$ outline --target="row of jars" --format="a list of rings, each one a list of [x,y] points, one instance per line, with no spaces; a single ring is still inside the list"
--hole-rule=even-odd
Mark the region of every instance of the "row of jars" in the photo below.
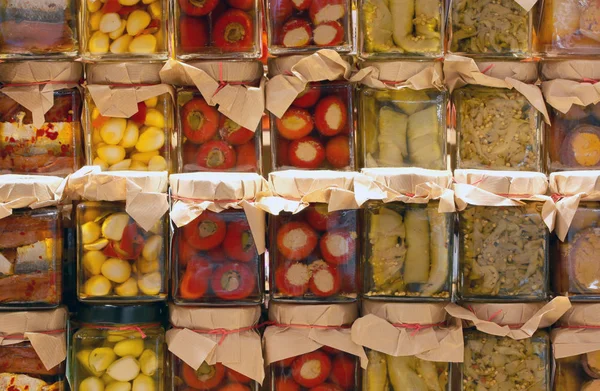
[[[0,50],[3,57],[56,56],[76,56],[79,52],[84,59],[105,60],[147,58],[166,59],[168,54],[181,58],[259,58],[263,49],[275,55],[312,51],[327,48],[347,53],[353,51],[352,0],[326,0],[269,0],[264,3],[267,39],[263,38],[262,4],[258,0],[198,1],[192,0],[67,0],[58,5],[51,3],[32,4],[19,2],[3,4],[0,28],[4,38]],[[489,56],[529,56],[535,53],[553,55],[596,54],[600,52],[596,31],[598,8],[593,2],[569,3],[544,2],[538,5],[508,0],[495,2],[488,8],[488,3],[463,0],[449,1],[449,9],[442,0],[396,4],[377,0],[359,0],[358,5],[358,50],[361,56],[404,57],[438,57],[444,55],[444,42],[448,38],[448,53]]]

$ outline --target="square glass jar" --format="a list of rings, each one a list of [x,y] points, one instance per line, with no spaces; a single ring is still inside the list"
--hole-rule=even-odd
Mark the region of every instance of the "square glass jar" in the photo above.
[[[543,171],[542,145],[543,123],[542,116],[521,93],[513,90],[472,85],[456,89],[452,95],[453,104],[456,112],[457,154],[457,168],[464,169],[506,170],[517,171]]]
[[[218,1],[175,0],[170,2],[172,7],[171,14],[171,26],[174,36],[173,42],[174,46],[172,51],[178,59],[184,60],[199,59],[204,60],[209,58],[216,59],[256,59],[261,57],[262,41],[262,30],[261,3],[257,0],[247,0],[222,2]]]
[[[533,15],[535,11],[535,7],[528,12],[517,2],[513,0],[496,0],[492,1],[470,0],[450,0],[449,4],[448,27],[448,53],[478,57],[527,57],[533,55],[533,38],[534,34],[533,21]]]
[[[0,172],[4,174],[43,174],[59,176],[65,176],[74,172],[81,167],[83,160],[81,116],[82,100],[79,88],[65,88],[53,92],[54,104],[44,116],[46,122],[39,128],[34,127],[31,112],[8,96],[0,91],[0,105],[3,109],[0,115]]]
[[[328,346],[323,346],[315,351],[272,363],[269,367],[270,383],[266,389],[270,391],[278,391],[291,389],[301,391],[308,391],[317,389],[330,390],[360,390],[360,370],[358,357],[351,355]]]
[[[359,210],[342,210],[329,213],[327,204],[313,204],[296,214],[283,212],[276,216],[270,216],[269,228],[270,284],[271,300],[276,301],[303,302],[336,302],[355,301],[358,295],[359,239]]]
[[[223,171],[260,173],[262,169],[261,153],[262,145],[262,133],[260,127],[254,131],[244,128],[220,113],[216,107],[208,105],[198,90],[194,88],[184,88],[177,91],[177,114],[178,162],[179,172]]]
[[[169,38],[167,31],[168,0],[144,0],[140,1],[132,0],[85,0],[80,8],[79,18],[80,38],[80,52],[83,59],[92,61],[105,60],[166,60],[168,55],[167,42]]]
[[[77,56],[78,51],[78,34],[77,17],[78,13],[77,0],[38,0],[34,1],[12,0],[3,0],[2,5],[2,12],[0,16],[0,58],[5,59],[60,58]]]
[[[587,170],[600,168],[600,104],[585,106],[572,105],[569,111],[564,114],[548,105],[548,110],[550,117],[551,125],[547,126],[546,137],[547,162],[548,170],[552,172],[566,170]]]
[[[455,214],[438,212],[438,202],[426,204],[406,204],[399,202],[385,203],[371,200],[364,209],[364,227],[362,257],[362,295],[371,299],[394,300],[449,301],[451,297],[453,269],[453,233]]]
[[[354,123],[353,87],[351,83],[343,81],[309,83],[304,92],[300,94],[280,119],[270,113],[270,119],[272,164],[273,170],[294,169],[325,169],[345,171],[352,171],[357,168],[356,147]]]
[[[262,303],[264,290],[264,257],[258,254],[252,233],[244,210],[228,210],[217,213],[206,210],[198,217],[188,224],[180,228],[175,228],[172,250],[172,298],[177,305],[251,305]]]
[[[358,90],[358,115],[359,151],[362,167],[417,167],[441,170],[447,168],[446,151],[446,116],[448,95],[447,91],[434,89],[414,90],[406,87],[393,90],[380,90],[362,85]]]
[[[351,52],[353,48],[352,2],[348,0],[316,0],[311,1],[305,0],[268,0],[265,2],[266,8],[266,18],[268,50],[270,54],[278,56],[288,54],[308,53],[315,52],[321,49],[331,49],[341,53]]]
[[[65,377],[66,363],[65,361],[48,370],[45,366],[33,347],[30,341],[26,341],[15,344],[0,346],[0,373],[2,373],[2,378],[0,381],[0,386],[4,390],[8,391],[12,390],[31,389],[47,389],[61,391],[65,389],[64,381]],[[21,379],[12,379],[17,376]],[[27,378],[20,376],[24,374]],[[13,384],[12,388],[9,384]]]
[[[148,232],[143,229],[125,212],[125,202],[82,202],[76,206],[78,300],[87,302],[113,304],[140,302],[165,301],[167,297],[168,264],[166,255],[168,233],[167,216],[163,217]]]
[[[464,354],[464,362],[459,365],[462,379],[457,389],[463,391],[475,391],[496,385],[498,390],[513,390],[550,391],[551,362],[549,334],[543,330],[538,330],[529,338],[518,340],[486,334],[473,329],[464,330],[465,349]]]
[[[459,213],[459,272],[459,298],[466,300],[505,301],[536,301],[545,300],[549,294],[548,284],[549,264],[549,232],[541,216],[543,202],[528,202],[523,206],[500,207],[496,206],[469,206]]]
[[[218,362],[213,365],[203,362],[199,369],[195,370],[170,352],[170,372],[171,384],[169,389],[173,391],[200,390],[222,390],[220,389],[235,391],[258,391],[261,389],[259,383],[236,371],[223,365],[222,363]]]
[[[442,57],[444,53],[445,5],[443,1],[437,0],[416,0],[405,3],[390,3],[380,0],[358,0],[358,35],[359,55],[364,58],[408,58],[431,57]]]
[[[101,115],[92,98],[90,92],[86,91],[85,101],[86,155],[88,164],[99,166],[104,170],[117,171],[127,170],[140,171],[167,171],[171,172],[174,168],[173,156],[174,118],[173,103],[170,95],[166,93],[139,103],[137,113],[128,118],[109,117]]]
[[[597,367],[598,358],[600,355],[600,351],[594,351],[583,354],[557,359],[555,359],[554,382],[553,390],[559,391],[563,390],[567,391],[572,390],[592,390],[600,384],[599,374],[600,368]]]
[[[551,255],[553,270],[552,276],[553,280],[553,290],[556,295],[567,295],[573,300],[591,299],[596,300],[600,299],[600,260],[596,243],[600,238],[600,202],[580,202],[564,241],[560,241],[553,235]]]
[[[0,309],[24,309],[49,308],[56,307],[61,303],[63,286],[62,281],[62,258],[63,242],[62,219],[61,212],[56,206],[32,210],[21,209],[13,210],[12,214],[0,219]]]

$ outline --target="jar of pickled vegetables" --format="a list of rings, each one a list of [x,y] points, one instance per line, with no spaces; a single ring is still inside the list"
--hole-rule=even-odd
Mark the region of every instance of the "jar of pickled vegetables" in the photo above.
[[[60,391],[65,389],[64,380],[65,376],[66,342],[66,329],[68,314],[65,308],[60,308],[50,311],[26,312],[6,312],[0,314],[0,331],[2,338],[0,345],[0,389],[7,391],[55,390]]]
[[[263,299],[264,283],[265,221],[264,212],[255,208],[252,204],[257,193],[266,190],[266,181],[257,174],[207,173],[201,175],[195,174],[178,174],[170,176],[171,194],[173,201],[171,218],[175,226],[172,244],[172,298],[177,305],[245,305],[261,303]],[[207,207],[201,203],[210,203]]]
[[[99,166],[104,170],[117,171],[121,170],[144,171],[170,171],[174,169],[172,148],[174,148],[173,137],[174,122],[173,99],[174,93],[172,87],[160,82],[159,71],[161,67],[160,63],[147,64],[121,63],[119,64],[94,64],[87,67],[88,75],[85,102],[86,106],[84,118],[86,130],[86,152],[88,164]]]
[[[455,170],[456,182],[455,191],[460,203],[465,206],[458,214],[459,266],[459,296],[465,300],[538,301],[547,298],[549,291],[548,285],[549,263],[549,230],[545,223],[546,214],[542,214],[544,202],[550,198],[543,195],[547,188],[547,179],[542,173],[488,172],[475,170]]]
[[[170,305],[170,316],[172,327],[167,333],[167,343],[169,351],[171,385],[169,389],[174,391],[197,390],[259,391],[264,378],[263,353],[257,324],[261,314],[261,306],[255,306],[240,308],[186,308]]]
[[[434,169],[445,169],[447,165],[446,156],[446,109],[448,102],[448,94],[441,81],[442,67],[441,62],[366,62],[361,64],[362,72],[353,79],[361,79],[358,91],[358,115],[359,151],[362,167],[420,167]],[[417,87],[409,80],[418,80]]]
[[[153,59],[161,60],[167,58],[167,42],[168,38],[167,27],[168,4],[167,0],[86,0],[81,2],[80,17],[80,53],[85,60],[113,60],[136,59],[144,60]]]
[[[3,85],[0,89],[0,105],[2,109],[0,116],[0,173],[35,173],[64,176],[72,173],[80,167],[83,159],[82,140],[82,131],[80,121],[82,100],[78,84],[82,74],[81,64],[69,62],[40,62],[0,63],[0,81]]]
[[[77,0],[37,0],[33,1],[13,0],[5,0],[2,4],[2,14],[0,18],[0,58],[13,59],[60,57],[75,57],[78,52],[77,9]]]
[[[497,0],[492,3],[467,0],[451,0],[449,4],[448,27],[449,53],[483,57],[530,57],[533,53],[534,35],[533,20],[538,7],[532,7],[536,2],[530,2],[511,0]]]
[[[139,305],[117,306],[110,305],[96,306],[82,305],[76,317],[81,326],[72,335],[70,355],[70,386],[78,391],[115,390],[125,389],[139,391],[163,391],[165,380],[165,332],[161,324],[166,316],[166,310],[163,304]]]
[[[266,389],[270,391],[291,390],[307,391],[314,390],[360,390],[360,368],[366,366],[367,358],[362,348],[351,340],[349,325],[355,320],[358,313],[356,304],[318,305],[296,305],[272,303],[269,308],[269,319],[275,324],[265,329],[264,342],[269,381]],[[335,339],[335,347],[327,344]]]
[[[196,62],[187,64],[183,69],[189,71],[187,79],[173,79],[168,81],[183,86],[177,90],[177,108],[178,120],[177,127],[179,172],[217,171],[252,172],[261,172],[262,166],[261,158],[262,138],[261,119],[264,112],[264,99],[261,81],[264,71],[262,63],[255,61],[222,62]],[[233,107],[230,102],[225,103],[220,93],[228,95],[235,94],[238,104],[255,106],[251,109],[239,106]],[[210,86],[199,76],[212,77],[216,83]]]
[[[261,33],[262,19],[260,13],[261,3],[257,0],[249,0],[222,2],[212,1],[180,0],[172,2],[173,9],[172,13],[171,24],[175,37],[175,44],[174,51],[177,58],[187,60],[192,59],[225,58],[259,58],[261,54]]]
[[[600,62],[589,60],[576,60],[572,61],[545,61],[542,65],[542,88],[548,107],[551,123],[546,132],[547,164],[549,171],[597,169],[600,165],[600,103],[595,103],[600,100],[600,93],[596,92],[593,85],[600,76]]]
[[[42,176],[2,175],[0,179],[0,190],[5,211],[0,221],[0,309],[23,308],[30,309],[56,307],[61,303],[63,286],[62,281],[62,254],[63,248],[62,211],[58,204],[57,192],[64,179],[58,177]]]
[[[543,120],[547,120],[547,114],[540,89],[533,85],[537,80],[537,64],[533,62],[517,63],[507,61],[490,63],[460,60],[444,64],[444,71],[448,79],[456,79],[454,86],[465,86],[452,91],[452,125],[456,128],[457,140],[457,168],[474,168],[498,170],[529,171],[543,171],[542,135],[543,127]]]
[[[265,2],[266,23],[268,38],[268,52],[274,55],[314,52],[321,49],[329,49],[345,53],[353,51],[352,2],[347,0],[270,0]]]
[[[305,84],[304,91],[293,96],[289,104],[284,104],[276,91],[281,87],[278,83],[268,84],[267,106],[271,112],[270,119],[272,162],[272,170],[293,169],[325,169],[349,171],[357,169],[356,146],[354,124],[353,84],[344,79],[342,73],[338,79],[316,76],[315,80]],[[294,76],[283,76],[292,71],[298,71],[302,74],[302,69],[315,66],[315,57],[292,56],[274,59],[268,63],[271,77],[278,76],[297,78]],[[289,95],[289,90],[283,93]]]
[[[391,2],[380,0],[358,0],[358,49],[361,57],[393,58],[408,57],[442,57],[444,53],[445,5],[441,0],[411,1],[407,3]]]

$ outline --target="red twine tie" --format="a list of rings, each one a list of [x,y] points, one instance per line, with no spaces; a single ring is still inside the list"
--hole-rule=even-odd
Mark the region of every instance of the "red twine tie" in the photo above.
[[[255,330],[263,327],[263,326],[271,324],[271,322],[265,322],[256,325],[250,326],[245,327],[237,329],[232,329],[230,330],[222,328],[207,330],[193,329],[189,329],[192,331],[197,333],[213,335],[221,335],[218,342],[218,346],[222,344],[228,335],[249,331]]]
[[[42,334],[51,335],[64,333],[67,331],[64,329],[55,329],[57,330],[39,331],[28,331],[25,333],[31,333]],[[26,340],[27,338],[24,333],[22,334],[12,334],[4,336],[0,336],[1,339],[16,340]]]
[[[112,84],[108,84],[109,87],[143,87],[156,86],[161,84],[159,83],[154,84],[146,83],[135,83],[131,84],[121,83],[116,83]]]
[[[445,322],[438,322],[440,323],[430,324],[423,324],[413,323],[415,324],[407,323],[394,323],[391,325],[397,328],[401,328],[413,330],[410,335],[415,336],[419,331],[436,327],[441,327],[446,325]]]
[[[219,69],[219,85],[218,87],[213,94],[213,98],[216,95],[224,88],[229,84],[230,85],[242,85],[245,83],[243,82],[228,82],[224,81],[223,76],[223,64],[224,63],[220,62],[218,63]]]
[[[102,326],[87,324],[81,325],[84,327],[94,328],[104,330],[130,331],[135,331],[139,332],[142,339],[144,339],[148,336],[144,333],[143,329],[146,329],[160,326],[159,322],[151,324],[140,326]]]
[[[507,324],[495,323],[498,325],[502,327],[508,327],[511,329],[517,329],[521,328],[524,324],[509,325]],[[491,315],[490,316],[487,321],[489,322],[493,322],[493,318],[494,319],[499,315],[503,313],[503,309],[499,309],[499,310]],[[469,305],[467,308],[472,312],[475,313],[473,308]]]
[[[583,83],[588,83],[595,84],[599,82],[599,80],[595,79],[586,78],[582,78],[581,81]]]
[[[561,194],[555,193],[551,195],[552,200],[555,202],[557,202],[564,198],[565,196]]]
[[[206,199],[192,198],[172,195],[171,198],[177,200],[191,202],[199,202],[197,203],[206,202],[228,203],[237,203],[241,201],[245,201],[252,202],[256,199],[253,198],[251,199],[221,199],[217,200],[213,199]]]
[[[492,64],[491,64],[483,70],[480,72],[484,74],[491,70],[495,65],[493,62]]]

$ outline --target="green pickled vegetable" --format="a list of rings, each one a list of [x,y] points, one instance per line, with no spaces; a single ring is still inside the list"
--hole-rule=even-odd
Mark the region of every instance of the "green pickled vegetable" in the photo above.
[[[408,122],[408,117],[404,114],[397,112],[389,107],[385,106],[380,109],[378,124],[379,132],[378,140],[379,146],[379,163],[383,166],[403,166],[404,158],[408,156],[408,148],[406,139],[406,135]]]
[[[405,225],[410,228],[406,230],[406,240],[407,248],[406,261],[404,273],[404,279],[407,284],[413,283],[424,284],[428,282],[429,278],[430,252],[429,243],[430,239],[429,234],[429,226],[426,209],[408,209],[405,214]]]
[[[365,391],[389,391],[389,385],[387,373],[387,364],[384,354],[370,349],[368,353],[369,362],[366,370],[365,383],[364,382]]]
[[[386,3],[382,0],[365,0],[363,4],[363,8],[365,35],[365,47],[367,52],[387,52],[392,48],[393,44],[392,36],[393,24],[392,16]]]
[[[415,166],[429,168],[436,167],[443,159],[439,128],[439,123],[438,114],[436,106],[430,106],[427,108],[411,115],[408,119],[407,140],[408,138],[408,155],[409,159]]]

